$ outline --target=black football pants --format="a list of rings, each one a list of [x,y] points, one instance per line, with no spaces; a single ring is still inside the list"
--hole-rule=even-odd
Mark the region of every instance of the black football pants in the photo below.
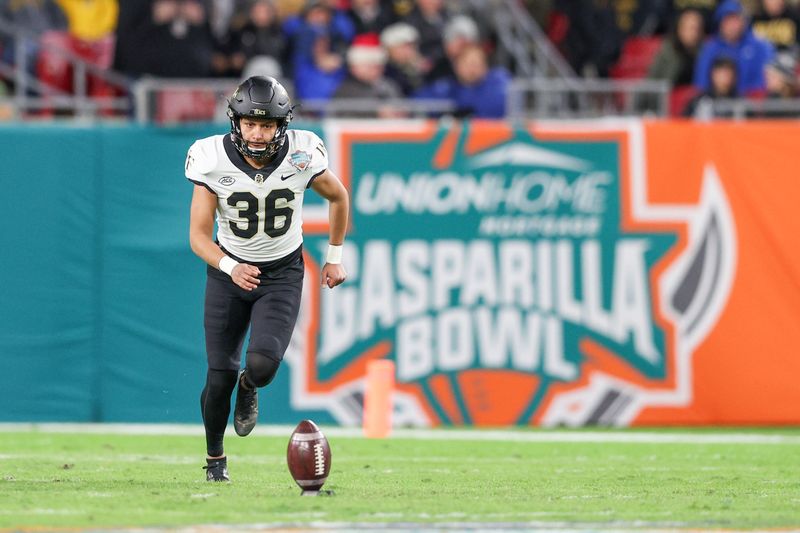
[[[223,455],[222,441],[230,412],[231,398],[240,366],[243,342],[249,326],[250,337],[247,349],[247,375],[251,384],[262,386],[271,381],[291,339],[300,307],[304,269],[302,246],[285,257],[269,263],[254,263],[261,271],[259,287],[249,292],[235,285],[228,275],[210,266],[207,270],[204,320],[208,366],[207,380],[201,396],[201,410],[205,427],[209,456]],[[229,254],[239,262],[245,262]]]

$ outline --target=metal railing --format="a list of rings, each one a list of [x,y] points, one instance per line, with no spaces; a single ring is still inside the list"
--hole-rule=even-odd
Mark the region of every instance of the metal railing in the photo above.
[[[759,119],[800,119],[800,96],[795,98],[765,99],[745,99],[741,98],[729,99],[721,99],[703,98],[699,100],[694,110],[692,117],[697,120],[704,121],[715,119],[731,119],[736,120]]]
[[[239,79],[170,79],[147,77],[134,83],[132,90],[137,123],[169,123],[189,121],[226,122],[227,99],[239,83]],[[360,99],[296,100],[295,117],[300,118],[371,118],[380,117],[415,118],[444,115],[455,111],[454,102],[426,99]],[[293,86],[290,80],[281,80],[289,93],[293,94]],[[176,104],[184,109],[175,109]]]
[[[298,107],[300,116],[307,115],[319,117],[354,118],[421,118],[435,116],[447,115],[456,111],[454,103],[446,100],[426,99],[364,99],[343,98],[327,100],[303,100]]]
[[[518,27],[517,35],[518,41],[523,43],[527,40],[529,46],[525,47],[529,58],[531,51],[537,63],[541,65],[540,72],[544,77],[556,77],[564,79],[576,79],[577,75],[536,22],[517,2],[502,2],[508,9],[510,16],[509,23]],[[502,32],[503,26],[499,26],[497,30]]]
[[[225,113],[226,105],[226,98],[230,96],[241,81],[233,78],[227,79],[171,79],[152,77],[143,77],[135,82],[132,87],[132,91],[136,121],[143,124],[151,122],[175,122],[168,118],[164,121],[164,113],[163,104],[159,100],[159,95],[172,94],[184,95],[188,106],[195,105],[191,99],[199,95],[206,95],[206,105],[212,108],[194,109],[196,115],[189,121],[202,121],[221,122],[227,120]]]
[[[0,35],[13,41],[14,52],[13,64],[0,60],[0,76],[12,82],[14,91],[11,98],[16,118],[24,117],[28,113],[44,110],[67,111],[77,118],[96,118],[102,113],[110,111],[125,115],[132,113],[132,104],[128,96],[131,80],[116,72],[93,65],[73,52],[43,41],[40,36],[0,18]],[[57,56],[68,64],[72,74],[72,91],[68,92],[30,74],[33,69],[26,52],[32,45]],[[95,77],[118,91],[122,96],[89,96],[88,83],[89,76]]]
[[[548,118],[567,119],[646,115],[656,117],[669,117],[671,87],[668,82],[659,80],[586,80],[530,78],[512,80],[508,91],[506,120],[519,120]],[[137,121],[141,123],[165,123],[202,121],[223,123],[227,121],[226,100],[241,80],[235,79],[180,79],[144,78],[134,83],[132,91]],[[451,115],[457,112],[454,101],[441,100],[393,99],[354,99],[302,100],[296,99],[295,117],[300,118],[418,118]],[[800,99],[780,100],[761,100],[734,99],[701,101],[693,116],[699,120],[715,118],[747,119],[751,118],[800,117]],[[176,102],[184,109],[189,111],[189,116],[180,116],[180,109],[173,108]],[[292,95],[293,87],[290,81],[282,81]]]
[[[517,79],[512,82],[507,98],[507,117],[511,119],[544,118],[589,118],[607,116],[622,116],[639,115],[647,113],[657,116],[667,116],[669,112],[669,96],[671,88],[669,82],[661,80],[583,80],[534,78],[534,79]]]
[[[491,19],[496,31],[502,51],[511,58],[516,76],[523,77],[552,77],[564,79],[576,79],[576,73],[556,49],[535,20],[519,3],[513,0],[470,0],[470,4],[478,11],[485,12]]]

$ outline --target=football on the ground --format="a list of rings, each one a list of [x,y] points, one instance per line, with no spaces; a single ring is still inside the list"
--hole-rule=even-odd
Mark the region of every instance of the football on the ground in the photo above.
[[[303,420],[297,426],[292,433],[287,450],[287,462],[290,473],[297,484],[305,491],[319,491],[327,479],[330,472],[331,462],[331,451],[327,439],[316,424],[310,420]]]

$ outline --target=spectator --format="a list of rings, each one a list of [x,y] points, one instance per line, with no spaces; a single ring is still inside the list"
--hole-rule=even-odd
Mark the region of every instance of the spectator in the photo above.
[[[736,61],[737,92],[742,95],[765,90],[764,67],[774,57],[774,49],[771,44],[754,35],[750,29],[742,7],[738,0],[726,0],[716,9],[715,19],[718,23],[718,32],[705,43],[699,53],[694,74],[694,85],[701,91],[708,91],[711,84],[711,66],[715,58],[724,55]]]
[[[657,33],[663,33],[664,22],[663,18],[664,4],[663,0],[627,0],[625,1],[617,1],[613,3],[617,28],[626,36],[635,35],[651,35]]]
[[[106,40],[112,37],[117,23],[119,8],[117,0],[57,0],[68,20],[68,31],[74,39],[88,46],[94,43]]]
[[[663,43],[648,71],[648,78],[667,80],[674,86],[690,85],[692,81],[696,58],[704,37],[704,24],[702,15],[698,10],[690,9],[681,13],[671,34]]]
[[[0,121],[7,121],[12,119],[14,115],[14,110],[13,105],[9,102],[5,101],[8,95],[8,88],[1,78],[0,80]]]
[[[247,61],[240,76],[241,79],[247,79],[254,76],[259,76],[270,77],[278,79],[284,76],[284,70],[280,63],[274,58],[267,56],[257,56]]]
[[[681,13],[690,9],[698,11],[703,16],[704,24],[704,32],[709,35],[713,33],[715,29],[714,14],[719,4],[719,0],[668,0],[667,13],[666,20],[669,27],[674,27]]]
[[[491,62],[492,56],[491,52],[496,49],[499,39],[498,30],[505,33],[509,32],[507,28],[498,28],[496,24],[495,13],[498,8],[498,4],[503,4],[505,0],[490,0],[479,2],[452,0],[446,3],[446,12],[448,15],[448,22],[455,18],[464,17],[471,19],[478,29],[478,34],[481,42],[489,55]]]
[[[404,96],[409,96],[423,85],[431,68],[430,62],[422,56],[418,48],[419,34],[415,28],[404,22],[398,22],[386,28],[381,34],[380,40],[388,54],[388,61],[386,69],[386,76],[397,84]]]
[[[340,8],[338,0],[305,0],[303,7],[299,14],[287,16],[283,24],[283,33],[290,43],[294,40],[298,32],[306,25],[305,16],[310,10],[316,7],[326,7],[330,12],[330,31],[337,36],[348,43],[352,41],[355,35],[355,26],[345,10]]]
[[[619,57],[624,36],[617,25],[615,13],[611,0],[558,0],[558,8],[566,17],[569,22],[569,27],[562,43],[562,50],[568,62],[579,75],[587,77],[608,77],[610,67]]]
[[[788,5],[785,0],[760,0],[759,8],[753,18],[752,27],[754,34],[772,43],[778,52],[791,54],[796,59],[800,40],[800,17],[795,8]]]
[[[453,66],[456,58],[465,49],[471,45],[477,45],[481,43],[479,28],[473,19],[465,15],[457,15],[449,20],[445,25],[442,37],[443,41],[444,55],[435,63],[428,77],[429,82],[440,78],[454,76]]]
[[[384,29],[395,21],[395,17],[390,7],[385,6],[380,0],[350,0],[350,8],[347,12],[354,25],[356,35],[368,33],[374,33],[378,34]]]
[[[103,69],[112,68],[115,41],[114,32],[117,22],[119,9],[117,0],[57,0],[68,20],[68,32],[50,32],[41,36],[42,43],[70,51],[88,63]],[[73,74],[70,62],[63,55],[56,53],[41,53],[38,72],[42,81],[67,91],[72,91]],[[113,88],[96,76],[88,76],[87,85],[89,94],[93,96],[111,96],[115,93]]]
[[[243,26],[241,22],[237,23],[233,22],[235,17],[240,19],[247,15],[247,8],[252,0],[205,0],[208,12],[208,16],[212,33],[215,39],[224,41],[232,26]]]
[[[345,35],[340,25],[336,23],[335,12],[326,2],[311,0],[304,9],[301,23],[294,31],[292,63],[296,95],[300,99],[325,100],[331,97],[345,75],[344,56],[352,35]]]
[[[649,67],[647,75],[648,79],[669,81],[671,88],[669,99],[669,106],[671,114],[680,115],[688,100],[698,93],[692,86],[693,74],[697,55],[704,38],[704,24],[702,16],[697,10],[689,9],[682,13],[676,21],[676,25],[664,41]],[[651,95],[645,95],[637,100],[637,104],[641,111],[653,112],[659,110],[660,103],[658,97]]]
[[[403,18],[409,15],[414,8],[415,4],[415,0],[382,0],[384,4],[391,9],[394,14],[396,18]]]
[[[401,91],[394,82],[385,77],[385,67],[387,59],[387,53],[379,44],[377,35],[366,34],[357,38],[347,53],[348,75],[339,86],[333,96],[334,100],[346,100],[370,104],[369,100],[389,100],[401,98]],[[390,118],[400,116],[398,109],[387,106],[380,107],[376,110],[348,110],[344,112],[337,113],[337,116]]]
[[[788,99],[797,97],[797,86],[796,63],[789,55],[778,55],[769,63],[765,66],[766,92],[767,99]]]
[[[710,81],[707,89],[693,98],[688,104],[684,112],[684,116],[694,116],[698,118],[709,118],[713,116],[727,116],[714,111],[714,100],[738,98],[740,94],[737,89],[737,72],[738,60],[721,54],[712,61],[709,75]]]
[[[444,56],[442,37],[445,25],[448,19],[448,15],[444,5],[444,0],[416,0],[415,8],[403,19],[407,23],[416,28],[420,36],[419,47],[422,54],[434,64],[440,61]]]
[[[5,0],[0,3],[0,16],[17,27],[24,30],[38,34],[54,30],[63,30],[67,28],[67,18],[59,4],[54,0],[21,0],[11,1]]]
[[[61,32],[67,28],[67,19],[60,6],[53,0],[19,0],[17,1],[0,1],[0,17],[16,27],[36,35],[40,36],[53,32]],[[24,56],[27,69],[30,73],[34,74],[40,50],[40,42],[35,39],[27,39],[22,42],[25,46]],[[8,64],[15,64],[16,56],[15,46],[16,42],[14,38],[7,38],[0,34],[0,49],[2,53],[1,59]]]
[[[142,4],[126,1],[120,2],[120,16],[115,59],[115,68],[124,72],[135,75],[149,74],[168,77],[206,77],[211,74],[214,43],[205,8],[201,0],[146,0]]]
[[[460,117],[491,118],[501,118],[505,115],[506,97],[510,80],[510,74],[503,68],[489,68],[485,51],[479,45],[470,45],[456,58],[454,66],[455,78],[447,78],[441,79],[423,88],[415,94],[415,98],[448,100],[454,103],[456,110],[455,114]]]
[[[215,63],[215,71],[220,74],[235,77],[240,76],[247,62],[257,58],[268,57],[276,61],[280,68],[276,73],[274,67],[271,76],[279,78],[283,76],[283,70],[282,65],[286,48],[285,41],[280,23],[277,16],[277,10],[273,0],[253,0],[245,11],[245,16],[238,16],[233,18],[228,42],[219,48]]]

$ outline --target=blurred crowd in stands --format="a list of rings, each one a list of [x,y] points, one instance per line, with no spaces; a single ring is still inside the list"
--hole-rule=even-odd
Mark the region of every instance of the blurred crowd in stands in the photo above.
[[[134,77],[148,75],[173,78],[239,78],[256,74],[269,75],[289,81],[297,100],[308,101],[418,98],[453,102],[456,115],[495,118],[505,115],[505,96],[511,75],[505,68],[491,62],[495,47],[491,28],[483,23],[488,17],[465,2],[436,0],[128,0],[2,0],[1,17],[19,27],[25,27],[40,35],[39,45],[25,51],[28,63],[40,79],[68,89],[70,77],[58,54],[47,53],[47,42],[70,50],[95,65]],[[14,63],[13,39],[5,39],[2,52],[4,61]],[[403,110],[387,106],[378,110],[379,116],[398,116]],[[96,79],[90,94],[103,96],[108,89]]]
[[[514,65],[498,61],[498,32],[503,30],[492,26],[490,12],[496,2],[517,2],[533,17],[579,76],[586,78],[644,78],[669,80],[672,88],[670,107],[673,114],[692,114],[704,99],[745,97],[756,99],[797,97],[800,11],[794,0],[486,0],[482,2],[451,0],[0,0],[0,18],[39,37],[23,51],[15,50],[15,39],[0,31],[0,60],[10,66],[23,54],[30,71],[45,82],[70,90],[69,66],[59,54],[47,53],[54,47],[64,48],[102,69],[112,69],[134,78],[147,75],[174,78],[240,78],[256,74],[269,75],[290,82],[295,98],[301,101],[421,99],[452,102],[455,115],[491,118],[503,117]],[[402,107],[388,105],[369,112],[351,111],[356,116],[403,117]],[[99,78],[89,77],[90,95],[107,95],[114,90]],[[0,95],[13,83],[0,75]]]
[[[638,79],[668,80],[672,88],[669,105],[671,115],[693,116],[701,104],[710,100],[743,98],[752,100],[793,99],[798,96],[798,59],[800,55],[800,10],[795,0],[553,0],[549,11],[538,19],[545,27],[549,37],[580,76],[587,78]]]

